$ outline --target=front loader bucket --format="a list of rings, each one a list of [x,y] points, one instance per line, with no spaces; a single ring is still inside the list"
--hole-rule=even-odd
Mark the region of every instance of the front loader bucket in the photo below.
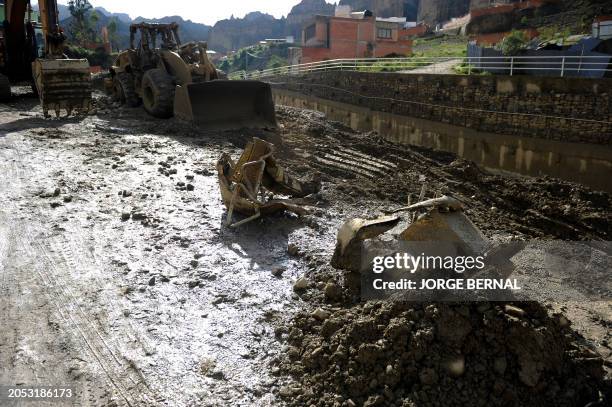
[[[212,129],[236,129],[245,127],[250,128],[276,127],[274,104],[269,84],[258,81],[213,80],[208,82],[198,83],[176,87],[174,110],[175,117]]]
[[[91,108],[92,92],[91,78],[88,61],[84,59],[38,59],[33,62],[33,74],[41,102],[44,115],[49,116],[49,111],[54,111],[58,117],[61,110],[65,110],[69,116],[74,109],[80,112],[86,112]]]

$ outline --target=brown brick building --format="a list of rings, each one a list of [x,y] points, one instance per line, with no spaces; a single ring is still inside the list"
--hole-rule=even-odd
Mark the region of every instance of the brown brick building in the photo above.
[[[304,28],[302,34],[302,48],[293,51],[292,63],[304,63],[343,58],[356,58],[383,57],[389,55],[400,55],[407,56],[412,53],[412,41],[410,37],[413,33],[404,27],[404,21],[389,19],[378,19],[370,13],[364,13],[357,17],[317,16],[308,24]]]

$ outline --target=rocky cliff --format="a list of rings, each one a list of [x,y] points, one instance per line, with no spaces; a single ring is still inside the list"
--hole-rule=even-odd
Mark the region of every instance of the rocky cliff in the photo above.
[[[431,25],[447,21],[454,17],[462,16],[468,13],[470,8],[470,3],[475,0],[340,0],[339,5],[350,5],[353,10],[361,10],[368,9],[373,11],[376,15],[381,17],[404,16],[410,21],[424,21]]]
[[[224,52],[255,44],[259,41],[269,38],[280,38],[290,35],[294,36],[296,41],[301,41],[301,32],[304,24],[315,15],[333,15],[335,8],[334,4],[330,4],[323,0],[302,0],[298,5],[294,6],[286,18],[276,19],[270,15],[257,12],[251,13],[243,18],[233,18],[217,22],[210,33],[209,40],[209,48],[219,51]]]
[[[301,34],[303,26],[315,15],[334,15],[335,10],[335,6],[326,2],[325,0],[302,0],[301,2],[292,8],[286,19],[286,25],[285,30],[286,34],[294,36],[296,41],[301,41]]]
[[[545,3],[538,8],[518,9],[504,13],[497,13],[473,17],[466,28],[466,34],[481,34],[505,32],[515,29],[550,27],[559,27],[572,34],[590,33],[593,19],[597,16],[612,14],[612,1],[608,0],[558,0],[560,1]],[[484,0],[471,0],[472,9],[482,8],[487,5]]]
[[[95,7],[95,10],[99,13],[103,14],[110,17],[114,17],[118,20],[129,24],[132,20],[130,16],[126,13],[117,13],[111,12],[102,7]],[[61,17],[61,10],[60,12],[60,19]],[[58,3],[58,7],[60,6]]]
[[[210,31],[212,27],[189,20],[185,20],[179,16],[171,16],[155,19],[151,19],[139,17],[133,20],[126,14],[113,13],[101,8],[96,8],[99,20],[95,28],[96,33],[101,33],[103,27],[107,27],[113,19],[115,20],[117,29],[116,36],[112,41],[113,49],[127,49],[129,46],[129,28],[130,24],[139,22],[166,23],[176,22],[181,27],[179,32],[182,42],[207,40]],[[60,21],[61,26],[66,30],[69,40],[73,39],[72,27],[74,19],[68,12],[68,17]]]
[[[209,45],[209,49],[221,52],[225,52],[238,49],[246,46],[255,44],[264,39],[284,37],[286,19],[277,19],[270,15],[259,12],[248,13],[244,18],[232,18],[220,21],[216,23],[210,32],[208,40]]]
[[[137,23],[143,21],[154,23],[169,23],[176,22],[179,26],[179,33],[181,40],[183,43],[191,41],[202,41],[207,39],[212,28],[212,27],[204,24],[196,23],[190,20],[185,20],[179,16],[168,16],[162,18],[154,19],[139,17],[133,20],[133,23]]]
[[[469,12],[471,0],[421,0],[420,3],[418,17],[419,21],[423,21],[432,26],[449,20],[454,17],[461,17]]]
[[[419,0],[340,0],[339,5],[350,5],[354,11],[362,11],[366,9],[373,11],[376,16],[383,17],[398,17],[405,16],[407,6],[412,5],[415,9]]]

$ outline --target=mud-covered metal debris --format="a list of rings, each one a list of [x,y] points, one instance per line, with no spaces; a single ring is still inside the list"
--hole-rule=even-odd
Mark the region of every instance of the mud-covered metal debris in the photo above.
[[[302,206],[306,203],[302,200],[290,199],[266,199],[263,193],[267,191],[278,194],[287,195],[294,198],[301,198],[316,192],[320,189],[320,181],[314,180],[307,182],[298,180],[291,176],[278,164],[274,155],[274,145],[258,138],[254,138],[247,145],[238,162],[234,163],[229,155],[225,153],[219,159],[217,167],[222,198],[228,210],[226,222],[228,226],[236,227],[256,219],[263,215],[286,210],[303,216],[308,211]],[[248,217],[232,224],[235,211]]]
[[[366,240],[375,238],[397,226],[402,219],[397,213],[405,211],[409,212],[426,211],[398,235],[398,240],[408,242],[427,242],[440,241],[449,242],[462,248],[465,252],[474,253],[481,253],[485,251],[489,243],[477,226],[463,213],[463,204],[458,200],[449,196],[444,196],[426,200],[388,212],[389,214],[376,219],[368,220],[358,218],[349,220],[342,225],[338,232],[336,247],[331,263],[335,268],[355,271],[359,271],[361,267],[361,254]]]

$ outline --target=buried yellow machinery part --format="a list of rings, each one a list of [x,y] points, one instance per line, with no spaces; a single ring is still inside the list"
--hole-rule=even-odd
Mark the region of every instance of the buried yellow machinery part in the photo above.
[[[84,59],[37,59],[32,63],[32,67],[35,84],[38,92],[45,117],[49,117],[49,111],[53,111],[58,117],[63,109],[70,115],[73,111],[84,112],[88,111],[91,107],[92,100],[91,96],[92,90],[91,78],[88,61]]]
[[[213,80],[207,82],[193,83],[176,87],[174,106],[174,114],[177,118],[210,128],[222,129],[248,127],[276,127],[274,104],[270,85],[263,82],[251,81]]]

